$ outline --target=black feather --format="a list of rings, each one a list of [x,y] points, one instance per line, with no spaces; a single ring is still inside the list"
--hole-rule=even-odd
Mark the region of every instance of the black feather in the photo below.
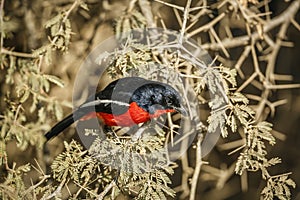
[[[69,115],[53,127],[50,131],[46,133],[45,137],[49,140],[57,135],[68,127],[73,123],[81,118],[87,114],[91,112],[102,112],[117,115],[123,114],[128,110],[130,103],[135,102],[142,108],[146,111],[152,114],[158,109],[168,109],[179,108],[181,103],[180,95],[175,89],[168,85],[158,82],[148,80],[138,77],[127,77],[112,82],[103,90],[89,97],[86,102],[79,106],[77,110],[73,113]]]
[[[57,136],[59,133],[63,131],[72,124],[74,123],[74,121],[73,114],[70,114],[61,121],[55,125],[52,129],[45,134],[46,139],[49,140],[53,137]]]

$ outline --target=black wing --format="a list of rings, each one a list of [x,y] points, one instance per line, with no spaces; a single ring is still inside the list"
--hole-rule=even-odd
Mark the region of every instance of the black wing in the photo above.
[[[87,101],[80,106],[78,110],[82,111],[87,112],[87,110],[99,112],[103,112],[112,114],[117,115],[125,113],[128,109],[129,105],[132,101],[131,98],[134,92],[143,85],[148,84],[153,81],[151,81],[138,77],[125,77],[127,78],[122,78],[114,81],[109,84],[105,89],[95,94],[90,96]]]
[[[75,112],[69,115],[57,124],[50,130],[46,133],[45,137],[49,140],[57,135],[68,127],[73,123],[78,120],[82,117],[90,112],[96,111],[99,112],[112,113],[116,115],[121,114],[127,111],[128,107],[131,102],[131,98],[136,89],[137,89],[141,86],[150,82],[142,78],[136,77],[127,77],[129,78],[124,78],[116,80],[111,83],[103,90],[89,97],[86,102],[81,105]]]

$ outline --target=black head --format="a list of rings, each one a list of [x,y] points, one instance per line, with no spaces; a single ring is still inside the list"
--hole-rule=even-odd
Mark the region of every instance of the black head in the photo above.
[[[150,83],[145,84],[140,87],[134,92],[132,97],[131,100],[138,103],[139,106],[151,114],[153,114],[158,110],[172,109],[181,112],[185,112],[181,104],[181,97],[179,93],[172,87],[169,85],[158,82],[151,81]]]

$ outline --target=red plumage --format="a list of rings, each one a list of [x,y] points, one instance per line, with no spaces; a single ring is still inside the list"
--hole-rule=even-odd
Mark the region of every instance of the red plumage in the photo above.
[[[89,113],[80,119],[80,121],[83,121],[88,120],[93,118],[97,118],[104,124],[108,126],[122,126],[126,127],[127,126],[131,126],[149,121],[152,118],[156,118],[165,113],[170,112],[175,112],[175,109],[156,110],[154,114],[151,114],[146,111],[140,107],[138,105],[136,102],[132,102],[129,107],[128,111],[122,114],[118,115],[114,115],[110,113],[100,112],[93,112]]]
[[[131,126],[146,122],[152,118],[156,118],[167,112],[184,111],[181,106],[181,98],[178,92],[172,87],[170,85],[137,77],[127,77],[112,82],[103,90],[89,97],[87,101],[80,106],[76,110],[54,126],[45,136],[48,140],[57,135],[77,120],[87,120],[96,117],[101,120],[104,125],[111,126]]]

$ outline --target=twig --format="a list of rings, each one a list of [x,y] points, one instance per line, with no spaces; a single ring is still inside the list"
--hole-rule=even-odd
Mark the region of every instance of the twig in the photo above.
[[[235,170],[236,162],[233,162],[229,167],[225,166],[227,168],[221,167],[221,168],[218,175],[219,178],[216,185],[216,188],[219,189],[223,188],[225,184],[228,180],[233,175]]]
[[[150,2],[146,0],[139,0],[138,3],[139,1],[139,6],[142,12],[146,19],[148,27],[151,28],[155,28],[156,26],[155,21],[154,23],[154,18],[152,13],[152,9],[150,5]]]
[[[243,150],[246,146],[245,142],[246,143],[247,142],[243,139],[240,140],[244,143],[244,144],[237,148],[228,153],[228,155],[231,155],[241,150],[242,148]]]
[[[67,10],[61,24],[60,25],[58,32],[59,33],[61,34],[63,32],[64,24],[67,20],[72,11],[78,6],[79,2],[79,0],[75,0],[71,7]],[[51,42],[50,40],[51,44],[55,44],[56,42],[56,41],[60,38],[56,36]],[[57,35],[59,35],[58,33]]]
[[[251,46],[251,53],[253,61],[254,67],[256,73],[259,77],[259,80],[262,81],[263,81],[265,77],[264,76],[261,71],[259,67],[259,63],[257,57],[256,51],[254,45],[254,43],[252,43]]]
[[[187,1],[184,11],[183,17],[183,21],[182,26],[180,31],[179,44],[182,44],[183,40],[186,30],[187,23],[189,15],[191,3],[191,0],[187,0]]]
[[[273,49],[272,53],[269,56],[268,63],[266,69],[266,78],[272,82],[274,82],[273,77],[274,70],[277,57],[278,54],[281,46],[282,40],[284,37],[289,26],[290,22],[291,21],[286,21],[281,27],[277,37],[276,42]]]
[[[241,188],[243,192],[247,192],[248,190],[248,173],[246,170],[241,176]]]
[[[235,91],[239,92],[242,91],[244,88],[256,78],[257,74],[258,73],[254,72],[240,87]]]
[[[97,194],[90,190],[86,188],[85,187],[85,186],[80,184],[76,182],[73,183],[75,184],[79,187],[87,192],[91,195],[93,196],[97,196]],[[76,195],[75,198],[77,195],[76,193]]]
[[[193,171],[192,167],[189,166],[188,153],[187,149],[187,145],[189,145],[188,139],[185,139],[184,141],[183,139],[180,145],[180,150],[176,153],[182,155],[181,158],[182,170],[181,185],[180,190],[181,188],[182,194],[180,195],[180,199],[184,199],[188,197],[190,193],[189,182],[190,176],[192,175]],[[188,125],[189,124],[188,120],[184,122],[183,129],[184,136],[181,136],[183,137],[192,133],[194,133],[195,130],[191,130],[189,134],[187,130],[189,130],[190,129]],[[183,138],[179,139],[181,140]]]
[[[300,84],[283,84],[279,85],[265,85],[266,89],[287,89],[300,88]]]
[[[180,128],[180,126],[176,124],[173,123],[172,118],[170,113],[167,113],[168,126],[170,131],[170,137],[172,147],[174,144],[173,136],[175,132],[177,134],[179,133],[173,129],[178,128]]]
[[[252,47],[248,45],[248,46],[245,47],[243,52],[239,58],[236,64],[235,63],[235,68],[238,72],[240,76],[240,77],[244,79],[245,78],[243,73],[241,71],[241,69],[240,69],[243,63],[248,56],[250,52],[251,48]]]
[[[4,197],[10,197],[7,199],[18,199],[18,195],[17,194],[13,188],[1,183],[0,182],[0,186],[1,196]]]
[[[179,25],[182,27],[182,23],[183,23],[180,15],[177,9],[173,8],[173,10],[174,12]]]
[[[295,19],[292,19],[291,22],[298,31],[300,31],[300,26]]]
[[[111,180],[111,183],[105,187],[104,191],[100,193],[97,199],[98,200],[103,200],[106,194],[115,186],[116,186],[116,183],[114,179],[112,182]]]
[[[144,125],[138,129],[134,134],[132,137],[132,141],[134,141],[134,142],[141,138],[142,134],[145,130],[147,128],[147,124],[146,126],[147,122],[146,124],[142,124]]]
[[[262,117],[262,114],[264,110],[265,106],[268,101],[268,97],[271,89],[284,89],[299,88],[300,84],[288,84],[278,85],[270,84],[275,81],[274,80],[274,75],[273,77],[274,72],[275,64],[278,53],[281,46],[282,40],[284,37],[291,21],[289,20],[288,20],[282,24],[278,34],[274,48],[272,52],[268,58],[268,62],[266,70],[266,79],[267,80],[263,81],[264,89],[265,89],[262,94],[262,99],[259,103],[256,114],[256,119],[258,119],[258,117]],[[298,4],[292,4],[294,5],[298,5],[299,9],[299,1],[296,1]],[[285,16],[289,15],[285,14],[287,11],[281,15]],[[274,114],[274,109],[273,112]]]
[[[10,51],[2,47],[1,50],[1,54],[11,55],[13,56],[27,58],[38,58],[38,56],[35,56],[32,54],[20,52]]]
[[[274,80],[288,81],[292,81],[293,80],[293,76],[291,75],[279,74],[275,74],[274,72],[273,76]]]
[[[217,43],[219,43],[221,47],[221,49],[226,57],[229,58],[230,56],[228,52],[224,46],[223,47],[222,42],[219,37],[215,31],[215,30],[212,25],[209,30],[213,37],[216,39]]]
[[[262,116],[266,103],[267,103],[268,95],[269,97],[270,90],[264,90],[261,95],[261,99],[258,104],[256,109],[255,118],[258,121],[263,118],[263,114]]]
[[[128,12],[132,12],[132,11],[135,7],[135,5],[137,1],[138,0],[131,0],[129,3],[127,12],[128,10]]]
[[[35,189],[42,184],[46,182],[45,181],[51,177],[50,175],[43,175],[42,179],[37,183],[36,184],[31,186],[27,189],[26,190],[26,191],[21,195],[25,198],[27,194]]]
[[[196,146],[196,166],[194,170],[193,176],[191,182],[190,198],[188,199],[193,200],[195,200],[196,196],[196,192],[198,179],[200,174],[201,167],[203,163],[202,161],[201,148],[201,143],[203,139],[203,135],[201,134],[199,134]]]
[[[225,13],[222,13],[219,15],[211,21],[208,23],[204,25],[189,33],[187,35],[188,38],[193,36],[201,32],[206,31],[207,31],[221,20],[225,17]]]
[[[287,21],[292,19],[299,9],[300,4],[299,0],[291,3],[291,5],[287,8],[285,12],[284,12],[280,15],[272,19],[272,20],[265,24],[263,28],[263,33],[267,33],[268,32],[274,28]],[[238,37],[236,37],[233,39],[227,39],[222,40],[222,45],[226,48],[232,48],[240,46],[243,46],[249,43],[250,39],[252,39],[255,41],[259,39],[260,35],[257,31],[252,34],[252,38],[247,35]],[[208,43],[202,45],[202,48],[208,50],[208,49],[213,50],[219,50],[221,47],[221,45],[217,43]]]
[[[287,100],[285,99],[279,100],[274,102],[270,102],[270,101],[266,99],[265,101],[264,99],[265,102],[269,107],[271,111],[271,115],[274,116],[275,112],[275,107],[282,105],[287,103]],[[262,97],[260,96],[255,95],[251,94],[246,94],[247,99],[248,98],[259,102],[262,101]]]
[[[180,199],[185,199],[190,193],[190,189],[188,183],[189,178],[193,171],[193,170],[189,165],[187,152],[185,151],[183,155],[181,157],[182,169],[183,171],[181,179],[181,189],[182,193],[180,197]]]
[[[203,9],[199,11],[196,15],[192,16],[191,17],[190,21],[193,22],[198,20],[196,19],[199,19],[202,15],[207,14],[208,14],[209,10],[208,12],[207,6],[208,8],[207,4],[207,0],[203,0],[202,3],[202,7]]]
[[[3,13],[4,9],[4,4],[5,0],[1,0],[0,9],[0,26],[2,30],[1,29],[0,42],[0,51],[2,54],[3,44],[3,38],[4,40],[3,35],[3,23],[4,11]]]
[[[184,7],[178,6],[174,4],[169,3],[159,0],[153,0],[157,2],[165,5],[179,10],[184,11]]]
[[[72,11],[73,10],[78,6],[79,2],[79,0],[75,0],[74,2],[68,11],[67,11],[65,16],[62,21],[63,23],[66,22],[67,18],[68,18]]]
[[[272,131],[272,135],[276,138],[282,141],[285,141],[286,139],[286,135],[285,134],[280,132],[273,129]]]
[[[219,145],[218,144],[218,149],[220,149],[222,151],[231,149],[239,147],[245,144],[245,140],[244,139],[240,139],[238,140],[234,140],[236,141],[229,142]]]
[[[84,184],[80,184],[80,188],[79,188],[74,196],[75,199],[77,199],[83,189],[85,189],[86,185],[87,185],[89,180],[90,180],[90,176],[89,178],[85,180]],[[79,185],[78,183],[77,185]]]
[[[284,176],[288,176],[292,174],[292,172],[290,172],[286,173],[277,175],[270,176],[271,180],[272,179]]]
[[[61,191],[67,180],[65,179],[63,179],[61,183],[59,185],[54,192],[47,196],[42,198],[43,200],[47,200],[55,197],[59,195],[60,192],[61,194]]]

